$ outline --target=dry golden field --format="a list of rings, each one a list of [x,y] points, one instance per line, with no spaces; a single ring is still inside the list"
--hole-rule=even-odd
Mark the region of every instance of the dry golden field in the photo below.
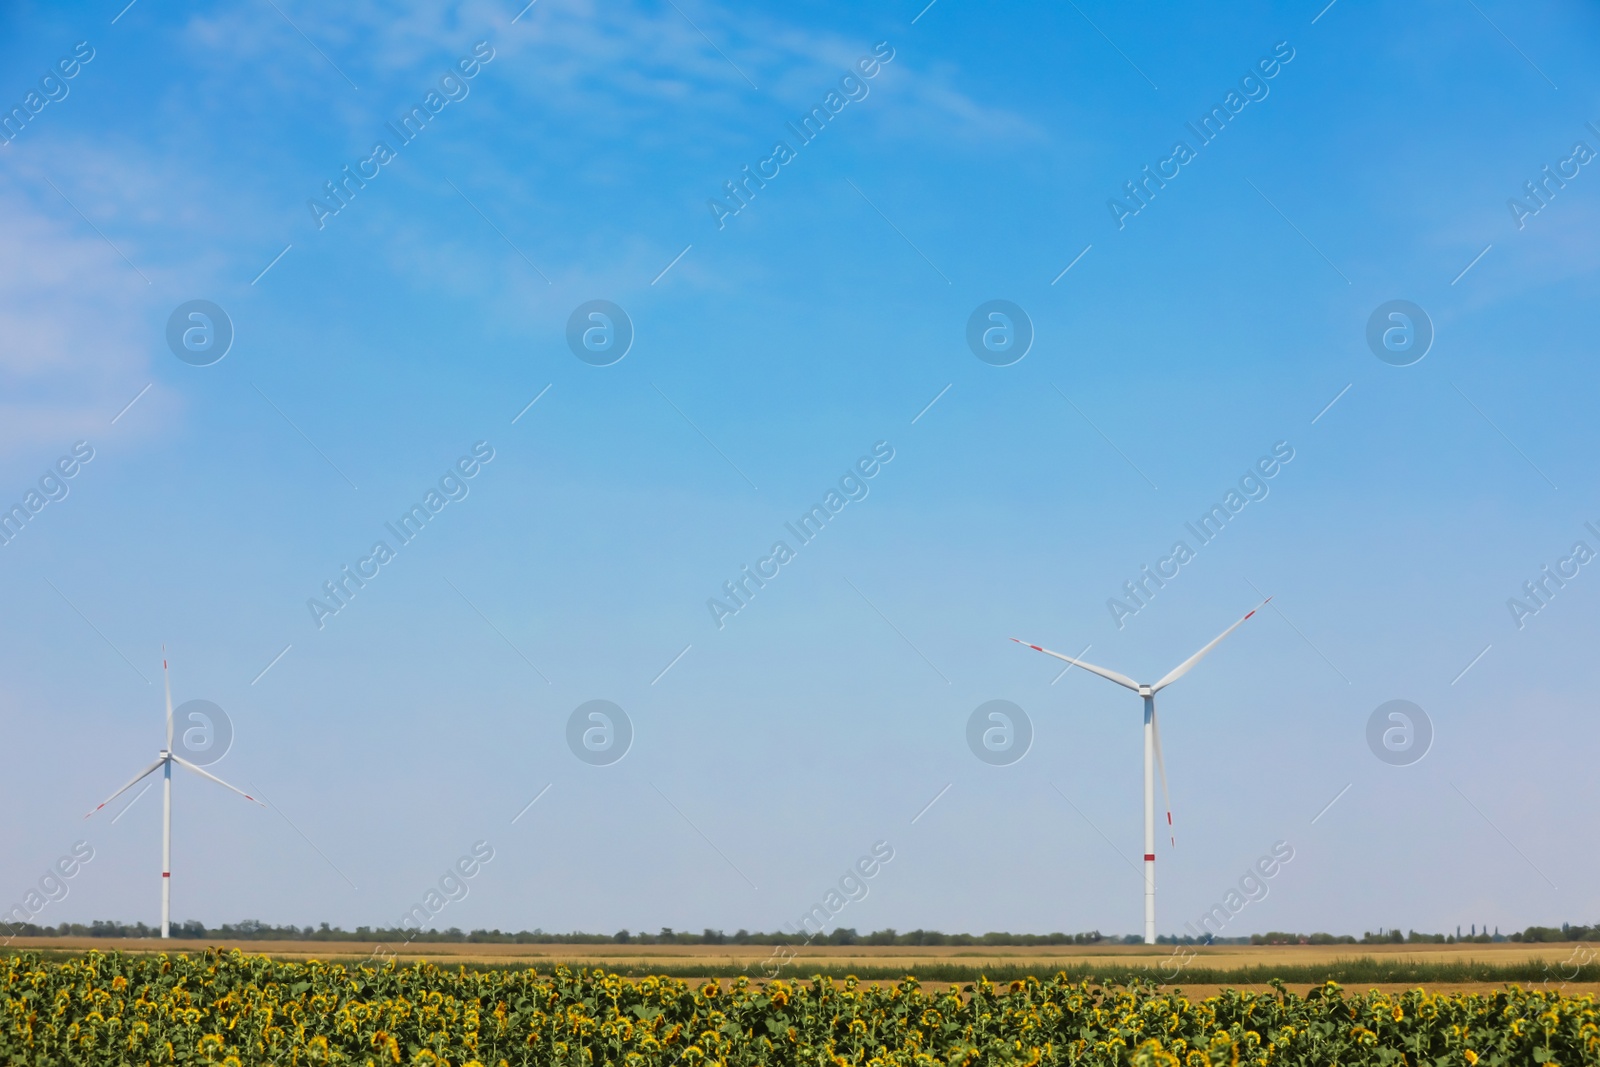
[[[596,967],[637,975],[689,967],[710,969],[718,977],[764,979],[767,969],[780,963],[785,978],[805,977],[821,967],[833,973],[856,968],[914,974],[943,965],[984,971],[1022,966],[1092,973],[1100,967],[1123,974],[1129,968],[1152,967],[1151,977],[1206,996],[1223,986],[1217,981],[1185,981],[1186,971],[1244,971],[1265,966],[1291,968],[1297,973],[1290,987],[1310,987],[1303,970],[1362,960],[1430,966],[1477,963],[1498,966],[1527,964],[1548,975],[1548,987],[1569,994],[1600,993],[1600,981],[1561,982],[1564,965],[1574,957],[1574,944],[1469,943],[1446,945],[1218,945],[1181,948],[1186,958],[1175,958],[1173,946],[1118,945],[1018,947],[796,946],[787,962],[774,956],[770,945],[590,945],[427,943],[406,945],[342,941],[251,941],[17,937],[8,945],[11,951],[81,952],[90,949],[136,953],[198,953],[209,947],[225,947],[284,960],[426,960],[439,964],[522,965],[545,973],[560,965]],[[1346,983],[1393,992],[1421,985],[1440,991],[1486,991],[1504,983],[1461,980],[1434,981]],[[1259,985],[1264,979],[1258,974],[1242,975],[1237,987]],[[923,979],[930,985],[945,983],[938,977]]]

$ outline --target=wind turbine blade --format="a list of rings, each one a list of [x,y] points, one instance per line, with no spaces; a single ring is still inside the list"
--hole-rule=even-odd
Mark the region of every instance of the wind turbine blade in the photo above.
[[[172,748],[174,727],[173,722],[173,711],[170,684],[170,679],[165,652],[164,643],[162,647],[163,655],[163,669],[165,688],[166,722],[166,749],[170,752]]]
[[[1010,638],[1015,642],[1083,669],[1137,692],[1139,691],[1139,685],[1131,679],[1117,672],[1025,642],[1015,638]]]
[[[177,763],[197,774],[213,781],[235,792],[256,804],[266,807],[263,802],[204,770],[198,766],[173,754],[172,759]]]
[[[1151,693],[1157,692],[1180,678],[1196,665],[1223,640],[1273,598],[1269,597],[1233,624],[1192,656],[1170,672],[1151,687]]]
[[[1171,843],[1175,848],[1175,834],[1173,830],[1172,809],[1160,738],[1159,723],[1153,704],[1151,711],[1154,755],[1160,778],[1165,803]]]
[[[105,807],[123,793],[163,765],[163,759],[158,759],[151,764],[86,815],[86,819]]]

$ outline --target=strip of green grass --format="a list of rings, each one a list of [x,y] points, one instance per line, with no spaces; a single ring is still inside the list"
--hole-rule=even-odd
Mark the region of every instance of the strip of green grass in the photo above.
[[[1326,964],[1258,964],[1240,968],[1204,966],[1063,966],[1004,965],[985,967],[943,963],[921,965],[909,969],[890,966],[812,966],[784,968],[780,976],[792,979],[817,975],[839,979],[852,975],[860,979],[900,979],[910,972],[924,982],[971,982],[983,977],[995,982],[1018,980],[1027,977],[1047,978],[1063,972],[1073,981],[1092,979],[1104,982],[1126,983],[1135,979],[1183,985],[1265,984],[1274,979],[1293,984],[1315,984],[1330,980],[1351,985],[1370,983],[1414,983],[1423,985],[1447,982],[1537,983],[1546,980],[1600,982],[1600,964],[1560,967],[1531,962],[1509,964],[1464,962],[1428,963],[1383,960],[1366,957]],[[684,966],[640,965],[636,968],[614,967],[608,969],[627,976],[654,974],[680,978],[731,977],[730,968],[709,963]],[[753,979],[767,976],[758,966],[747,971]]]
[[[776,976],[792,981],[819,976],[840,980],[852,976],[864,980],[898,980],[910,974],[927,983],[969,983],[985,978],[998,983],[1032,977],[1043,979],[1063,973],[1071,980],[1119,984],[1140,980],[1165,985],[1265,985],[1275,979],[1291,985],[1314,985],[1331,980],[1350,987],[1381,983],[1425,986],[1467,982],[1522,985],[1600,982],[1600,962],[1578,965],[1524,961],[1509,963],[1463,961],[1429,962],[1359,957],[1321,964],[1259,963],[1243,967],[1216,967],[1195,963],[1182,967],[1163,961],[1130,965],[1012,964],[980,966],[952,963],[926,963],[913,967],[881,966],[791,965],[780,968]],[[633,964],[618,963],[599,968],[631,979],[650,975],[684,979],[750,977],[753,982],[767,979],[770,971],[759,964],[745,968],[712,959],[681,964],[641,960]],[[530,964],[459,961],[442,955],[432,962],[452,970],[459,966],[471,971],[518,971],[530,969]],[[548,974],[560,966],[573,970],[595,970],[595,963],[550,961],[537,964],[537,971]],[[318,959],[360,964],[372,962],[367,954],[349,955],[336,952],[316,954]],[[81,958],[82,952],[47,949],[36,954],[52,963]]]
[[[1063,973],[1071,980],[1124,984],[1139,980],[1166,985],[1267,985],[1273,978],[1294,985],[1314,985],[1330,980],[1346,985],[1401,983],[1420,985],[1469,982],[1536,984],[1542,982],[1600,982],[1600,963],[1562,966],[1534,961],[1508,963],[1396,961],[1364,957],[1322,964],[1256,964],[1244,967],[1149,965],[1002,965],[983,967],[948,963],[922,964],[914,967],[809,965],[783,967],[776,976],[792,981],[818,976],[841,980],[850,976],[865,980],[898,980],[910,973],[923,982],[970,983],[985,977],[995,983],[1032,977],[1044,979]],[[609,965],[602,969],[630,978],[652,975],[676,978],[733,978],[745,973],[754,981],[765,980],[770,972],[757,964],[744,969],[710,960],[685,964],[664,964],[653,961]],[[525,970],[526,964],[464,963],[469,970]],[[593,963],[561,963],[557,961],[538,965],[543,974],[563,965],[573,970],[596,968]],[[434,961],[443,967],[454,964],[448,957]]]

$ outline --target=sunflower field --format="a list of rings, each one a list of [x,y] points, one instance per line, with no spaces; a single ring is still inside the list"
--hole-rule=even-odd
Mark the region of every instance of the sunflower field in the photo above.
[[[1271,993],[1229,991],[1200,1001],[1147,985],[1105,986],[1058,977],[924,991],[913,977],[892,985],[864,985],[854,980],[688,982],[665,978],[628,979],[599,970],[447,970],[429,964],[368,966],[315,962],[279,962],[234,951],[187,956],[88,953],[59,963],[25,952],[5,959],[0,1063],[19,1065],[223,1064],[228,1065],[305,1064],[590,1067],[909,1067],[1064,1064],[1193,1067],[1216,1065],[1457,1065],[1600,1064],[1600,1012],[1593,998],[1513,987],[1490,994],[1349,994],[1331,981],[1302,997],[1279,986]]]

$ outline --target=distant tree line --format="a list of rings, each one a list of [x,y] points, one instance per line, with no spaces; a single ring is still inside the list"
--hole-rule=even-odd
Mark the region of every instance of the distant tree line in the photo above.
[[[1600,924],[1581,926],[1563,923],[1560,928],[1532,926],[1520,933],[1510,934],[1509,941],[1532,942],[1600,941]]]
[[[1600,924],[1585,926],[1562,923],[1561,927],[1530,926],[1524,931],[1503,935],[1496,929],[1493,933],[1476,931],[1470,934],[1444,934],[1392,929],[1364,933],[1359,939],[1349,935],[1332,935],[1324,933],[1302,934],[1275,932],[1253,935],[1249,939],[1252,944],[1433,944],[1518,942],[1525,943],[1600,941]]]
[[[891,928],[862,934],[851,928],[840,928],[816,937],[798,933],[703,930],[700,934],[663,927],[658,933],[619,931],[613,935],[532,931],[433,929],[421,931],[360,926],[351,932],[322,922],[318,927],[274,926],[253,919],[213,928],[193,920],[172,924],[172,936],[187,939],[286,941],[605,945],[775,945],[1005,947],[1140,944],[1138,935],[1115,936],[1093,931],[1085,933],[1015,934],[994,931],[979,935],[920,930],[900,932]],[[1276,932],[1229,938],[1159,937],[1158,944],[1388,944],[1600,941],[1600,924],[1585,926],[1564,923],[1559,927],[1529,926],[1525,931],[1511,933],[1435,934],[1383,929],[1360,936]],[[99,920],[88,924],[64,923],[54,926],[0,923],[8,936],[63,937],[159,938],[159,927]]]
[[[825,935],[750,932],[742,929],[730,934],[710,929],[697,933],[662,928],[658,933],[620,931],[612,935],[581,933],[552,933],[541,930],[506,932],[497,929],[464,931],[456,927],[418,931],[402,928],[379,928],[360,926],[351,932],[322,922],[319,927],[275,926],[252,919],[211,928],[193,920],[171,924],[172,937],[190,939],[285,941],[432,942],[603,945],[770,945],[975,946],[1037,946],[1140,942],[1137,936],[1114,938],[1095,932],[1072,934],[948,934],[920,929],[902,933],[890,928],[862,935],[852,928],[838,928]],[[159,937],[159,927],[99,920],[90,924],[64,923],[52,927],[32,924],[0,924],[13,936],[140,938]]]

